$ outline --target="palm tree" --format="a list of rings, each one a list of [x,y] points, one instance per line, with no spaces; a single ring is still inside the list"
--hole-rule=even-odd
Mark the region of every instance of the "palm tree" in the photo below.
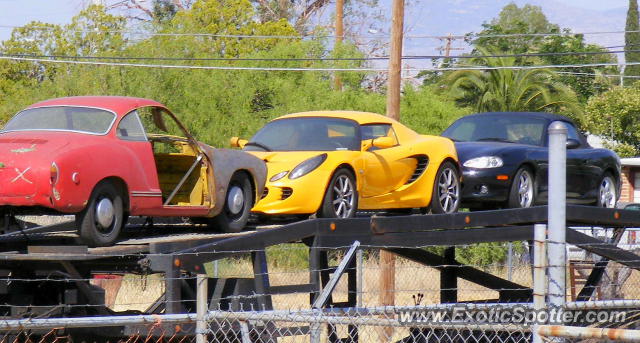
[[[496,111],[563,111],[579,112],[579,106],[575,93],[566,85],[556,80],[556,73],[549,69],[517,69],[516,58],[508,56],[503,52],[495,52],[490,49],[482,47],[476,47],[480,55],[470,60],[474,66],[486,66],[490,68],[482,70],[458,70],[446,75],[443,82],[457,100],[473,107],[479,112]],[[503,55],[498,57],[487,57],[487,56]]]

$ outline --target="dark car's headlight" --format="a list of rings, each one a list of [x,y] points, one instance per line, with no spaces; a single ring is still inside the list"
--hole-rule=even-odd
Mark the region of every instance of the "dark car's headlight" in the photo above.
[[[496,168],[503,166],[503,161],[500,157],[496,156],[483,156],[467,160],[463,165],[464,167],[481,169]]]
[[[305,175],[316,169],[318,167],[325,161],[327,157],[326,153],[310,158],[302,162],[295,167],[289,174],[289,179],[296,179]]]

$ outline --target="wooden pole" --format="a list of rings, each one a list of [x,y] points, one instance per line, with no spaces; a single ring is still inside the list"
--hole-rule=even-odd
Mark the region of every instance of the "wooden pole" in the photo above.
[[[399,121],[400,115],[401,72],[404,15],[404,0],[393,0],[392,11],[391,49],[390,53],[387,98],[387,116]],[[379,301],[382,306],[393,306],[395,303],[395,262],[396,258],[394,254],[381,248],[379,257],[380,275],[380,288]],[[385,328],[381,337],[381,341],[390,341],[393,335],[393,328]]]
[[[336,7],[335,30],[335,47],[338,49],[343,41],[344,31],[344,26],[343,22],[344,16],[344,0],[336,0]],[[340,77],[337,71],[334,78],[334,87],[337,91],[342,89],[342,85]]]
[[[392,9],[391,52],[390,53],[388,83],[387,96],[387,116],[399,121],[400,113],[400,102],[401,80],[401,68],[403,33],[404,9],[404,0],[393,0]]]
[[[396,257],[393,253],[383,249],[380,249],[379,261],[380,275],[380,284],[379,301],[382,306],[395,306],[395,271]],[[391,341],[394,332],[393,327],[383,327],[379,332],[380,342],[387,342]]]

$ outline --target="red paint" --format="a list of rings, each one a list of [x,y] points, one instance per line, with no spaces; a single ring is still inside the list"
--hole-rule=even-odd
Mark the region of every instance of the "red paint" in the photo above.
[[[20,131],[0,133],[0,206],[27,207],[39,206],[68,214],[77,213],[84,209],[96,184],[106,178],[115,177],[120,179],[127,185],[131,215],[170,216],[206,216],[212,208],[201,206],[163,206],[161,196],[151,197],[132,196],[132,192],[150,192],[161,193],[151,143],[120,140],[116,135],[116,129],[121,119],[130,112],[141,107],[152,106],[165,108],[165,106],[153,100],[125,97],[112,97],[90,96],[53,99],[34,104],[28,108],[47,106],[83,106],[101,108],[114,112],[117,117],[109,132],[105,135],[94,135],[82,133],[59,131]],[[58,169],[57,182],[52,184],[52,165],[54,161]],[[78,173],[77,183],[73,181],[73,173]]]

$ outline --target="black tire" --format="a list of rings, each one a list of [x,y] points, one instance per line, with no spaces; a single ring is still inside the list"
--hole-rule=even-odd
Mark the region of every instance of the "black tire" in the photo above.
[[[617,182],[615,178],[611,173],[606,172],[598,185],[598,197],[596,202],[596,206],[600,207],[609,208],[615,208],[617,201]]]
[[[535,203],[537,194],[535,178],[531,169],[525,166],[518,169],[514,177],[510,188],[509,197],[507,203],[508,208],[527,208],[533,206]]]
[[[225,198],[225,203],[222,212],[215,217],[209,220],[210,227],[219,231],[227,233],[240,232],[246,225],[249,219],[251,209],[254,203],[254,198],[251,183],[246,173],[235,173],[232,177],[227,188],[227,192]],[[236,195],[241,195],[242,199],[241,204],[231,204],[229,198],[237,199]]]
[[[325,191],[322,204],[317,214],[318,218],[351,218],[355,217],[358,207],[358,196],[356,179],[353,173],[349,170],[345,168],[341,168],[336,171],[332,177]],[[342,192],[347,188],[346,195]],[[337,192],[336,188],[340,189]],[[335,200],[338,203],[334,204]],[[344,185],[348,182],[347,186]]]
[[[95,186],[88,204],[84,210],[76,215],[76,225],[77,225],[81,242],[91,247],[110,246],[114,244],[125,224],[124,204],[121,191],[114,183],[108,181],[104,181]],[[101,221],[98,211],[104,214]],[[109,219],[110,216],[110,224],[106,224]]]
[[[451,161],[446,161],[440,165],[435,178],[432,193],[431,201],[429,206],[431,213],[436,214],[454,213],[458,211],[460,204],[460,193],[461,189],[460,184],[460,178],[459,173],[455,165]]]

